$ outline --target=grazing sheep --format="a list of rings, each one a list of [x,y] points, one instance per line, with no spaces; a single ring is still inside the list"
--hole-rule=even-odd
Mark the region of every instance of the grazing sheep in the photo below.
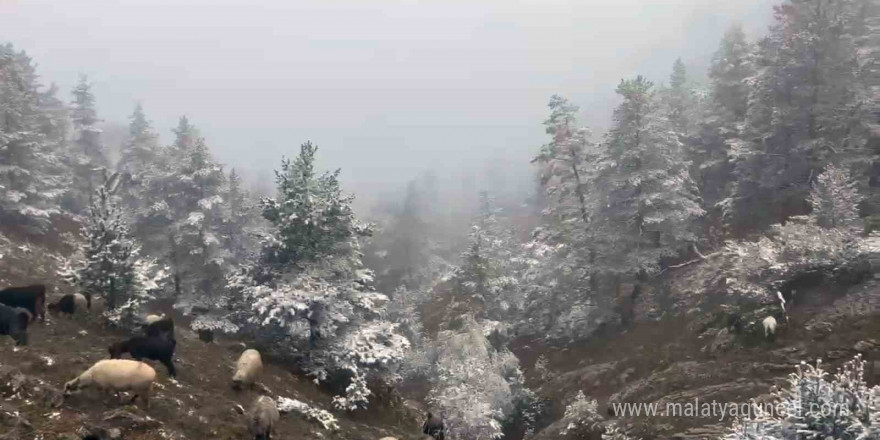
[[[12,287],[0,291],[0,303],[4,304],[10,307],[20,307],[29,311],[34,319],[39,318],[44,322],[45,321],[46,285],[30,285],[32,286]]]
[[[94,386],[102,390],[116,392],[131,390],[135,393],[130,402],[135,402],[139,396],[144,403],[145,408],[149,410],[149,396],[152,385],[156,378],[156,372],[152,367],[142,362],[131,360],[114,359],[99,361],[78,377],[66,383],[64,387],[64,397],[70,396],[72,392]]]
[[[175,340],[174,331],[174,325],[173,320],[170,318],[164,318],[145,324],[145,334],[149,337],[160,337],[171,340]]]
[[[237,389],[241,389],[242,385],[246,385],[253,387],[257,379],[262,372],[263,366],[260,353],[256,350],[252,349],[247,349],[242,353],[237,362],[235,373],[232,378],[233,388]]]
[[[66,294],[57,301],[48,305],[47,307],[50,312],[56,314],[62,313],[70,316],[71,317],[77,312],[84,312],[89,309],[87,298],[83,295],[78,293],[76,294]]]
[[[145,319],[145,323],[148,325],[161,320],[163,319],[163,316],[152,314],[148,315],[147,315]]]
[[[27,332],[27,328],[28,324],[31,320],[32,316],[26,309],[20,308],[13,308],[0,304],[0,335],[9,335],[16,343],[16,345],[27,345],[28,341]]]
[[[248,429],[250,434],[253,435],[254,440],[269,440],[276,424],[278,423],[280,416],[276,403],[273,399],[267,396],[260,396],[254,402],[248,416]]]
[[[168,370],[169,377],[176,377],[176,371],[173,361],[173,357],[177,342],[173,339],[170,340],[158,337],[144,337],[138,336],[111,345],[108,349],[111,359],[119,359],[123,353],[130,353],[133,359],[140,361],[145,358],[161,362]]]
[[[445,425],[442,417],[434,416],[430,411],[427,414],[426,420],[423,425],[423,433],[432,437],[436,440],[444,440],[445,436]]]
[[[775,336],[776,326],[777,328],[777,323],[776,319],[772,316],[767,316],[763,321],[763,326],[765,334],[765,338],[770,338]]]

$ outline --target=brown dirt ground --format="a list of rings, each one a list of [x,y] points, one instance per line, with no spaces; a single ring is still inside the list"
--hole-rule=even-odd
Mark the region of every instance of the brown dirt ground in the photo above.
[[[126,409],[138,415],[147,415],[161,422],[165,431],[177,436],[162,435],[159,430],[123,432],[125,440],[137,440],[179,438],[196,439],[247,439],[244,418],[233,410],[237,404],[247,408],[259,393],[253,390],[234,391],[230,385],[233,365],[243,346],[240,342],[221,338],[212,345],[201,342],[194,333],[178,326],[176,330],[178,342],[175,362],[178,372],[178,384],[169,380],[166,369],[158,362],[146,361],[157,370],[158,377],[148,413],[127,405]],[[49,316],[46,324],[36,323],[29,329],[30,345],[15,350],[9,337],[0,337],[0,364],[13,366],[28,376],[40,379],[60,389],[65,382],[75,377],[98,360],[108,358],[106,347],[116,341],[128,337],[124,333],[105,329],[93,319],[70,319]],[[336,432],[330,432],[294,413],[283,415],[275,437],[282,439],[355,439],[373,440],[386,436],[395,436],[401,439],[416,438],[419,426],[411,417],[403,416],[402,412],[376,405],[372,408],[351,414],[335,412],[341,428]],[[6,399],[7,405],[12,404],[34,427],[34,438],[46,440],[64,438],[85,424],[100,425],[103,413],[124,406],[115,396],[92,390],[85,390],[66,399],[60,408],[52,410],[26,400]],[[299,399],[319,408],[330,409],[331,396],[304,377],[296,376],[284,367],[264,360],[265,369],[260,382],[275,395]],[[49,417],[52,412],[60,412],[60,417]],[[46,357],[55,362],[47,366]]]

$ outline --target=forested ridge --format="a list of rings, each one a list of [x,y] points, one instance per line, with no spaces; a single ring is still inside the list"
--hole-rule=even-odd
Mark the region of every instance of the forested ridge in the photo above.
[[[194,331],[209,329],[226,338],[244,341],[334,396],[329,410],[345,415],[402,402],[443,415],[450,439],[625,438],[880,438],[880,388],[875,388],[880,348],[875,338],[880,289],[874,280],[880,262],[880,34],[880,3],[876,0],[786,0],[773,8],[774,24],[755,42],[737,25],[725,32],[705,74],[689,72],[682,59],[672,60],[669,78],[621,78],[609,130],[593,133],[575,102],[557,94],[549,98],[545,144],[534,148],[535,191],[525,200],[499,200],[490,192],[473,187],[477,202],[469,219],[438,206],[436,177],[430,173],[409,183],[396,200],[385,200],[367,213],[355,213],[354,195],[343,188],[340,171],[316,168],[319,146],[306,140],[276,164],[274,197],[256,197],[231,165],[218,162],[194,122],[198,115],[181,116],[170,145],[163,145],[148,116],[149,100],[132,109],[126,137],[118,146],[104,141],[100,108],[86,76],[66,95],[38,75],[35,61],[9,43],[0,49],[0,285],[46,281],[59,292],[84,291],[107,302],[101,325],[116,329],[132,328],[154,304],[170,304]],[[811,401],[844,403],[852,412],[828,418],[770,415],[753,420],[731,417],[722,423],[640,418],[612,413],[615,402],[659,402],[701,396],[746,400],[768,392],[771,384],[778,387],[768,398],[792,406]],[[828,376],[813,362],[820,355],[844,369]],[[779,340],[768,339],[765,318],[778,321]],[[783,382],[799,360],[809,361]]]

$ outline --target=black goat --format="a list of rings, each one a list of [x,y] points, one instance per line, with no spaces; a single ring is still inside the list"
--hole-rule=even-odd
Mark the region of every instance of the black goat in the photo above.
[[[176,377],[176,370],[173,363],[173,357],[177,342],[173,339],[165,339],[160,337],[150,336],[145,337],[137,336],[121,342],[111,345],[108,349],[111,359],[119,359],[123,353],[130,353],[133,359],[140,361],[145,358],[161,362],[167,369],[170,377]]]

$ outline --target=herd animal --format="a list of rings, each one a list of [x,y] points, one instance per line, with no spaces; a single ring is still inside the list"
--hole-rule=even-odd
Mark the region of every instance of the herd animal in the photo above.
[[[247,427],[254,440],[270,440],[273,431],[280,418],[280,414],[276,404],[275,400],[267,396],[259,396],[254,402],[248,414]]]
[[[765,338],[773,338],[775,335],[777,324],[776,319],[772,316],[768,316],[762,322],[764,330]]]
[[[55,302],[48,304],[47,309],[48,307],[49,312],[57,314],[65,314],[71,317],[76,313],[85,313],[90,308],[88,300],[83,294],[78,293],[74,294],[67,294],[63,296]]]
[[[236,389],[240,389],[245,386],[253,387],[257,379],[262,374],[263,366],[261,356],[257,350],[253,349],[246,349],[240,356],[236,364],[235,372],[232,378],[232,386]]]
[[[46,285],[31,285],[20,287],[10,287],[0,291],[0,303],[13,308],[19,307],[28,310],[34,319],[38,318],[42,321],[45,321],[46,289]]]
[[[100,360],[76,378],[66,383],[64,387],[64,394],[65,398],[69,396],[75,391],[91,387],[97,388],[104,391],[111,391],[117,394],[121,391],[133,391],[132,403],[140,396],[146,410],[149,409],[149,397],[153,383],[157,377],[154,369],[141,361],[117,359],[110,360]]]
[[[423,434],[427,435],[437,440],[444,440],[446,431],[444,422],[442,417],[438,417],[430,412],[428,412],[424,423],[422,429]]]
[[[173,362],[173,358],[176,346],[176,340],[153,336],[136,336],[129,339],[113,344],[107,349],[112,359],[119,359],[125,353],[130,353],[131,357],[136,360],[148,359],[158,361],[162,363],[167,369],[169,377],[176,378],[176,370]]]
[[[21,308],[15,308],[0,304],[0,335],[9,335],[15,342],[16,346],[27,345],[28,340],[27,331],[27,326],[31,319],[31,313],[25,309]]]
[[[143,320],[143,334],[114,343],[108,347],[109,359],[100,360],[64,385],[64,398],[68,399],[76,392],[89,388],[94,388],[117,395],[121,392],[132,391],[131,403],[136,403],[139,397],[145,409],[149,409],[151,391],[157,377],[156,370],[142,360],[146,359],[161,362],[166,368],[170,378],[177,377],[173,359],[177,343],[174,334],[174,321],[169,317],[150,315]],[[17,345],[28,345],[27,327],[38,318],[44,323],[46,309],[55,314],[75,315],[85,313],[91,309],[91,296],[77,293],[64,295],[50,304],[46,304],[46,285],[33,285],[21,287],[11,287],[0,291],[0,335],[9,335]],[[267,396],[259,396],[254,401],[247,415],[247,429],[254,440],[270,440],[281,417],[275,400]],[[232,378],[232,388],[254,387],[263,370],[261,354],[256,349],[246,349],[239,355]],[[437,440],[444,440],[445,428],[442,418],[428,413],[422,428],[423,433]],[[206,342],[213,341],[213,334],[200,335],[200,339]],[[124,353],[129,353],[133,359],[120,359]]]

